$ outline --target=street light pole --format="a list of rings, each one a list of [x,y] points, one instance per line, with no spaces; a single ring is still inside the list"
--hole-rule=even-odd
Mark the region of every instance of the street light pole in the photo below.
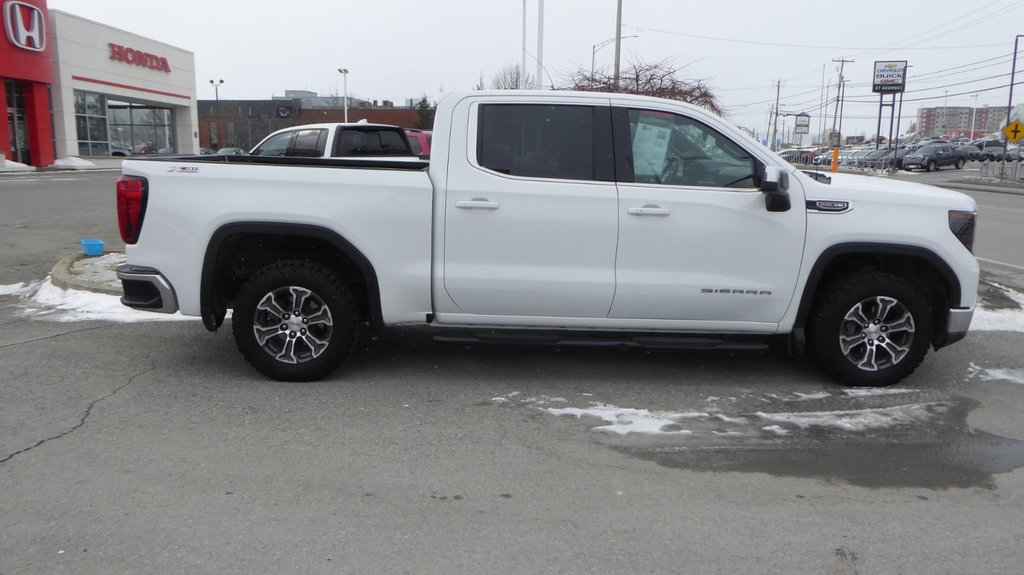
[[[219,149],[219,127],[220,123],[219,110],[219,86],[224,83],[224,79],[219,79],[215,82],[212,78],[209,82],[215,89],[215,118],[216,134],[211,134],[211,145],[212,146],[215,142],[212,141],[213,137],[216,136],[216,143]]]
[[[976,139],[975,132],[976,112],[977,106],[977,101],[978,95],[977,93],[972,96],[974,99],[974,103],[972,111],[971,133],[970,137],[971,141]]]
[[[348,104],[347,81],[347,76],[350,71],[346,68],[339,68],[337,71],[343,75],[343,90],[344,122],[348,124]]]
[[[595,70],[596,56],[596,52],[619,39],[614,37],[609,39],[605,40],[593,45],[592,50],[592,55],[591,78],[593,78]],[[621,41],[622,40],[630,38],[636,38],[640,35],[631,35],[627,36],[621,37]]]

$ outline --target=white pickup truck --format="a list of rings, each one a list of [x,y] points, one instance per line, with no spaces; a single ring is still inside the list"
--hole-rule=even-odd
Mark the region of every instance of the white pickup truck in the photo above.
[[[119,221],[129,262],[119,270],[126,306],[158,312],[201,316],[208,330],[217,330],[230,308],[234,338],[247,361],[266,376],[286,381],[326,377],[351,353],[362,330],[427,323],[449,340],[732,349],[761,348],[772,338],[785,340],[794,356],[810,350],[828,374],[852,385],[889,385],[907,376],[921,363],[929,347],[939,348],[965,337],[975,309],[979,268],[972,251],[977,207],[971,197],[929,186],[841,174],[830,185],[799,171],[716,115],[676,101],[612,94],[557,92],[482,91],[449,95],[437,107],[430,162],[246,156],[126,159],[117,187]]]

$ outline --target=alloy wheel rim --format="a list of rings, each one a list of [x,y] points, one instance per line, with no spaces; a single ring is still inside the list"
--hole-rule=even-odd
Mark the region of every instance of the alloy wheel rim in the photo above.
[[[858,368],[865,371],[877,371],[895,366],[909,354],[915,334],[915,324],[913,316],[907,307],[897,299],[885,296],[875,296],[863,300],[852,306],[841,321],[839,333],[840,349],[845,358]]]
[[[297,286],[284,286],[267,293],[256,306],[253,318],[253,331],[258,345],[268,354],[283,363],[298,364],[314,360],[323,354],[328,348],[333,331],[333,317],[326,303],[315,293],[308,289]]]

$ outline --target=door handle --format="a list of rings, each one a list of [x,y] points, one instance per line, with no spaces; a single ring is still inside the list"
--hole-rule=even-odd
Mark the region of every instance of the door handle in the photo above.
[[[671,214],[670,209],[654,205],[646,205],[642,207],[627,208],[627,214],[637,216],[667,216]]]
[[[497,202],[490,201],[483,198],[475,198],[471,200],[462,200],[454,202],[456,207],[462,209],[474,209],[495,210],[499,208],[500,204]]]

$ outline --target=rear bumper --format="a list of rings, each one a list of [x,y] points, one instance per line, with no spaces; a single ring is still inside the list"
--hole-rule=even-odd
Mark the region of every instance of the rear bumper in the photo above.
[[[151,268],[129,265],[118,266],[117,277],[121,280],[124,294],[120,301],[123,305],[136,309],[161,313],[175,313],[178,309],[177,299],[172,285],[158,270]]]
[[[946,332],[941,340],[937,340],[934,346],[937,349],[957,342],[965,338],[973,318],[974,308],[966,309],[958,309],[954,308],[949,310],[946,327]]]

